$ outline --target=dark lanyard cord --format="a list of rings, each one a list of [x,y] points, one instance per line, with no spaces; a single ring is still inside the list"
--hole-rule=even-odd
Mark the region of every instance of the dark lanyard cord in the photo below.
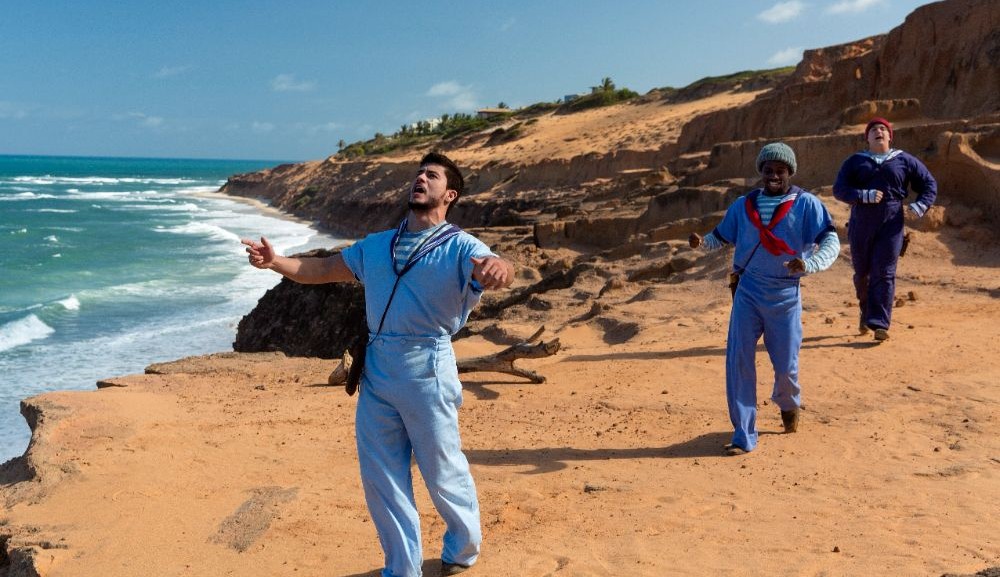
[[[392,260],[393,268],[396,278],[389,298],[382,314],[377,331],[368,342],[369,346],[381,332],[390,306],[395,295],[401,279],[413,266],[418,261],[414,257],[419,254],[422,248],[433,238],[437,236],[437,232],[431,234],[424,238],[411,254],[403,267],[402,271],[397,270],[395,255],[395,250],[402,233],[403,226],[401,224],[400,231],[394,239],[391,247],[390,254]]]
[[[749,264],[753,257],[756,251],[761,245],[761,241],[758,242],[745,262],[744,266],[737,270],[736,272],[742,274],[742,272],[746,270],[746,268]]]

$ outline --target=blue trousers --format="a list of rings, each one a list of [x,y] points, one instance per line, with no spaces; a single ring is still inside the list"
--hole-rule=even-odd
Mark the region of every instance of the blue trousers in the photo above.
[[[871,205],[858,205],[853,208],[848,231],[854,275],[853,279],[860,308],[861,322],[872,328],[889,329],[894,298],[897,263],[903,240],[904,219],[902,202],[891,200]]]
[[[458,409],[463,399],[450,337],[405,337],[379,336],[368,348],[356,415],[357,444],[362,481],[367,503],[385,555],[384,577],[420,577],[422,560],[420,524],[412,487],[411,456],[415,460],[424,479],[432,501],[447,525],[441,557],[446,562],[470,565],[476,561],[482,539],[477,494],[467,459],[462,452],[458,424]]]
[[[774,384],[771,399],[783,412],[799,408],[801,391],[798,379],[798,358],[802,340],[801,303],[798,284],[777,289],[759,287],[749,275],[744,274],[734,297],[728,336],[726,364],[726,388],[729,413],[734,430],[732,444],[750,452],[756,447],[758,439],[756,423],[757,407],[757,379],[755,361],[757,343],[762,336],[774,370]]]

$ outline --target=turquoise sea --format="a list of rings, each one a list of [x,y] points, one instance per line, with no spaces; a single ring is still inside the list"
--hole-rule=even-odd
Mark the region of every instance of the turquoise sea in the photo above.
[[[93,390],[98,379],[141,372],[149,364],[199,354],[231,350],[237,322],[280,277],[249,267],[239,238],[265,234],[285,254],[337,243],[304,224],[270,215],[254,206],[215,193],[230,175],[273,166],[278,162],[252,161],[18,156],[0,156],[0,463],[25,452],[31,434],[19,411],[20,399],[51,390]]]

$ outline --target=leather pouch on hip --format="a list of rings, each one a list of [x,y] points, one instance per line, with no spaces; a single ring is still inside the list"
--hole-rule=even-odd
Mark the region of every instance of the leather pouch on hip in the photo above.
[[[729,287],[734,298],[740,279],[740,273],[734,272],[729,273]]]
[[[362,338],[358,338],[348,349],[353,360],[349,370],[345,386],[345,390],[349,396],[353,396],[359,388],[361,376],[363,371],[365,361],[366,349],[366,339]]]

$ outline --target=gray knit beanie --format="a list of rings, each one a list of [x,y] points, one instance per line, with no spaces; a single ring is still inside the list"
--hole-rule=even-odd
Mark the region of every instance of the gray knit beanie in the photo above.
[[[795,173],[797,169],[796,159],[794,151],[786,144],[779,142],[775,142],[763,146],[757,158],[756,164],[758,173],[762,173],[763,165],[766,161],[780,161],[788,166],[791,174]]]

